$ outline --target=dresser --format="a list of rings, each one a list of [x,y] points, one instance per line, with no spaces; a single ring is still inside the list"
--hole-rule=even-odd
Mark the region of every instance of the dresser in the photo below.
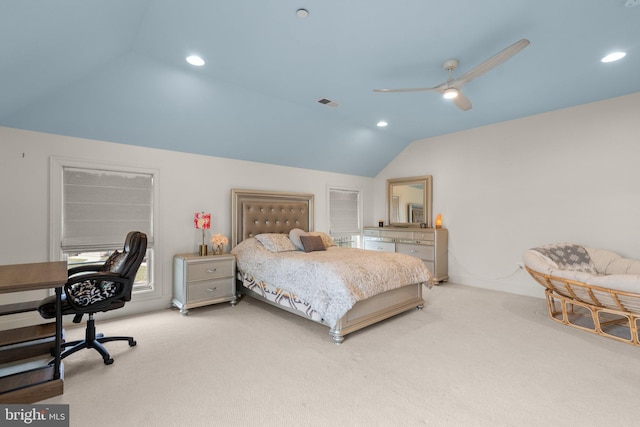
[[[426,266],[432,272],[434,285],[448,280],[448,231],[444,229],[433,229],[389,227],[364,227],[364,249],[372,250],[402,253],[422,259]]]
[[[187,314],[189,309],[217,303],[230,301],[233,306],[237,301],[235,275],[235,256],[230,254],[203,256],[196,254],[179,254],[174,256],[173,275],[173,296],[172,305],[178,308],[183,315]]]

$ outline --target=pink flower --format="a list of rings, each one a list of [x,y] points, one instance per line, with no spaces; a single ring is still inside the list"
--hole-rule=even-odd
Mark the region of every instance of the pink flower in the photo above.
[[[200,212],[200,213],[196,212],[194,216],[194,224],[195,228],[200,229],[210,229],[211,223],[211,214],[209,213]]]

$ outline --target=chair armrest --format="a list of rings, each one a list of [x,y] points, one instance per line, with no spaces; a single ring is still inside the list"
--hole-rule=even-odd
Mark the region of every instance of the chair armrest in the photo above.
[[[66,299],[69,304],[75,311],[86,312],[88,308],[107,304],[114,300],[122,298],[126,296],[127,285],[131,282],[129,278],[119,276],[117,273],[110,272],[97,272],[79,275],[70,278],[64,286],[64,291],[66,295]],[[74,284],[88,281],[94,284],[94,286],[99,286],[103,282],[112,282],[117,284],[117,289],[115,294],[103,300],[98,301],[93,304],[82,306],[76,304],[72,295],[71,289]]]

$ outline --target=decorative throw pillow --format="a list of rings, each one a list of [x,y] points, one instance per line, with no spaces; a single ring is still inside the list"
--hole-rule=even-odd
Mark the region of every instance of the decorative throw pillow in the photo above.
[[[296,246],[294,245],[286,234],[270,233],[264,233],[256,236],[255,235],[255,239],[259,241],[266,249],[272,252],[282,252],[293,251],[297,250]]]
[[[326,250],[323,240],[320,236],[313,236],[307,235],[305,236],[300,236],[301,241],[305,252],[322,251]]]
[[[596,274],[596,268],[585,248],[582,246],[570,243],[561,243],[559,244],[553,244],[535,248],[533,250],[548,258],[554,262],[560,269],[567,270],[579,271],[591,274]]]
[[[300,250],[304,250],[300,237],[303,236],[307,235],[307,232],[299,228],[295,228],[289,231],[289,238],[294,245]]]
[[[316,231],[311,232],[307,233],[307,235],[314,236],[319,236],[321,237],[326,248],[333,246],[337,246],[335,242],[332,237],[330,237],[327,233]]]

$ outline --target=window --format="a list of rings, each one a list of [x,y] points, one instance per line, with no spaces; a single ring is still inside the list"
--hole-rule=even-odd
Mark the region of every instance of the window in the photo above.
[[[138,271],[134,286],[134,292],[154,292],[153,270],[154,248],[154,225],[156,193],[155,184],[157,172],[153,171],[109,165],[92,164],[61,159],[52,159],[52,184],[51,188],[52,200],[52,259],[66,259],[70,266],[104,261],[114,250],[121,249],[126,235],[130,231],[137,230],[147,234],[148,242],[147,254]]]
[[[334,187],[328,187],[329,212],[330,234],[339,246],[352,247],[360,247],[360,242],[362,217],[361,216],[361,205],[360,190]]]

